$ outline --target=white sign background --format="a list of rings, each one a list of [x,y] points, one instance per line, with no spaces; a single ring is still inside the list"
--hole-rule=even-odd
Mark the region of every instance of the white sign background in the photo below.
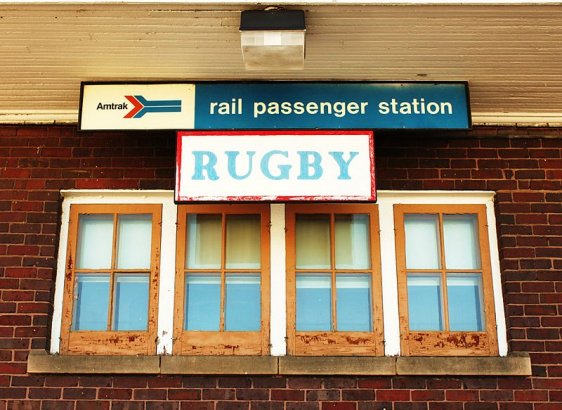
[[[80,124],[80,130],[101,130],[166,129],[194,129],[195,107],[195,84],[90,84],[84,83],[82,90],[82,102]],[[181,112],[149,112],[139,118],[124,118],[135,106],[125,97],[140,95],[149,101],[170,100],[181,100]],[[116,104],[126,104],[127,108],[101,109],[99,104],[105,105]]]
[[[192,132],[186,131],[178,133],[176,179],[176,202],[205,201],[325,201],[333,200],[342,201],[374,201],[376,197],[374,173],[374,146],[373,133],[369,131],[288,131]],[[322,169],[322,176],[317,179],[298,179],[301,168],[299,151],[316,151],[321,158],[319,165]],[[211,180],[206,169],[195,180],[195,158],[194,151],[207,151],[216,157],[216,163],[212,168],[219,179]],[[271,156],[266,165],[273,175],[281,174],[279,166],[291,165],[288,179],[270,179],[262,172],[260,164],[264,155],[272,151],[286,152],[287,156],[277,153]],[[252,171],[246,179],[235,179],[230,176],[226,151],[236,151],[240,152],[236,159],[236,170],[239,175],[245,175],[249,170],[248,151],[254,151],[252,162]],[[349,179],[339,179],[341,168],[329,152],[343,152],[343,161],[349,161]],[[358,152],[350,161],[350,152]],[[206,154],[205,163],[210,158]]]

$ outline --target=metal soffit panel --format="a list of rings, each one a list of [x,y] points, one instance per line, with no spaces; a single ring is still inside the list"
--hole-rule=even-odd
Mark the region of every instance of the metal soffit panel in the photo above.
[[[562,119],[562,7],[558,5],[303,5],[292,7],[305,10],[307,27],[305,68],[301,71],[245,71],[240,50],[240,10],[261,8],[256,5],[193,5],[176,3],[108,4],[0,4],[0,122],[76,122],[81,81],[175,80],[179,81],[252,80],[327,81],[331,80],[398,81],[469,81],[474,123],[561,125]]]

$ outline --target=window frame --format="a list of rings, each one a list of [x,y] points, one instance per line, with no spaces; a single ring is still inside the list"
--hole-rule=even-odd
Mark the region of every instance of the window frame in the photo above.
[[[62,353],[62,321],[63,299],[67,258],[70,206],[77,204],[100,204],[104,205],[123,204],[129,206],[140,204],[154,204],[162,207],[161,241],[160,249],[157,321],[157,335],[153,342],[156,347],[156,353],[153,348],[149,354],[172,355],[174,343],[174,301],[176,269],[176,244],[178,207],[183,205],[175,205],[172,190],[73,190],[61,190],[62,208],[56,278],[49,352],[53,354]],[[470,205],[484,205],[486,210],[487,232],[489,244],[498,352],[499,357],[508,356],[507,332],[501,280],[501,275],[493,191],[391,191],[379,190],[376,206],[379,214],[379,240],[382,257],[380,261],[383,299],[384,356],[405,356],[405,352],[401,350],[398,301],[397,268],[394,227],[394,204]],[[290,204],[278,203],[268,203],[271,218],[270,235],[270,301],[270,337],[269,356],[276,357],[288,355],[286,343],[287,331],[286,290],[285,207]]]
[[[399,319],[401,356],[494,356],[498,354],[498,344],[496,330],[496,315],[494,303],[494,297],[488,228],[485,205],[449,204],[395,204],[394,209],[394,215],[398,288]],[[443,230],[442,215],[476,215],[477,219],[478,237],[482,277],[482,301],[486,325],[484,331],[453,331],[446,329],[442,331],[421,331],[409,329],[407,276],[409,271],[406,266],[405,232],[404,217],[409,214],[439,215],[439,231],[441,260],[443,261]],[[447,285],[445,280],[441,285],[445,323],[447,326]],[[448,271],[444,265],[434,271],[440,271],[441,278],[445,278]]]
[[[162,218],[162,210],[160,205],[142,204],[129,205],[125,204],[106,205],[102,204],[75,204],[70,207],[68,234],[66,267],[64,288],[61,330],[61,354],[106,354],[115,355],[153,354],[156,350],[155,342],[157,329],[159,266],[159,259],[161,239],[160,227]],[[77,271],[81,271],[76,266],[76,255],[78,247],[79,221],[81,215],[113,215],[115,223],[120,215],[147,214],[152,214],[150,269],[146,270],[149,275],[149,284],[147,322],[147,331],[135,331],[131,330],[123,331],[114,330],[98,331],[72,329],[73,314],[75,309]],[[117,239],[117,226],[113,226],[112,265],[110,269],[98,269],[102,271],[108,271],[111,279],[109,299],[111,306],[114,296],[114,277],[120,271],[126,271],[115,266],[115,262]]]
[[[490,258],[490,250],[487,231],[486,210],[484,205],[426,204],[422,205],[414,204],[395,204],[394,208],[399,310],[400,315],[401,354],[405,356],[448,356],[492,356],[498,354],[494,300]],[[419,269],[406,269],[405,230],[404,217],[408,214],[427,215],[438,215],[439,253],[441,260],[441,267],[437,269],[428,269],[439,273],[441,280],[442,307],[445,327],[449,327],[448,314],[447,281],[448,273],[455,273],[443,266],[445,257],[444,249],[443,215],[476,215],[477,219],[479,254],[481,265],[479,271],[482,276],[482,307],[485,319],[485,329],[481,331],[452,331],[447,328],[441,331],[425,331],[409,329],[409,321],[407,277],[409,271],[415,271]]]
[[[379,356],[384,355],[383,332],[382,298],[378,217],[378,210],[376,204],[360,204],[325,203],[321,204],[286,204],[286,243],[287,265],[286,273],[287,291],[287,329],[288,355],[295,356],[317,355],[342,356],[350,355]],[[334,322],[336,302],[336,293],[335,280],[338,270],[334,263],[335,250],[334,237],[334,219],[336,215],[365,214],[369,216],[370,262],[370,268],[361,271],[370,271],[371,289],[371,297],[372,331],[296,331],[296,324],[296,216],[304,214],[330,215],[330,255],[331,267],[325,270],[331,272],[331,284],[332,322]]]
[[[174,316],[174,339],[173,354],[185,355],[269,355],[270,315],[270,237],[269,233],[270,217],[270,209],[269,204],[212,204],[204,205],[178,205],[178,217],[176,265]],[[187,252],[187,220],[189,214],[222,214],[222,242],[226,241],[225,222],[227,215],[242,215],[255,214],[260,215],[261,259],[260,263],[261,309],[261,326],[259,331],[192,331],[183,329],[185,298],[185,276],[186,272],[185,263]],[[225,269],[225,248],[221,246],[221,270],[222,307],[221,316],[224,316],[224,292],[226,271],[239,269]]]

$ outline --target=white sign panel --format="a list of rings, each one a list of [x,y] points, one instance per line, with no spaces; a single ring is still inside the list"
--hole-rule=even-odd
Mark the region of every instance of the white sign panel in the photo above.
[[[125,130],[148,129],[194,129],[195,115],[195,84],[93,84],[83,83],[82,88],[82,99],[80,115],[80,130]]]
[[[176,188],[175,197],[177,202],[206,201],[376,201],[374,170],[374,143],[372,131],[343,131],[246,131],[232,132],[226,131],[202,132],[186,131],[178,133],[177,148]]]

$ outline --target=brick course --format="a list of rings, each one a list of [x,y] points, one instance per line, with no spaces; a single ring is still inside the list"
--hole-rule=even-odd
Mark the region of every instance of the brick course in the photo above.
[[[0,409],[143,410],[153,409],[250,410],[266,409],[415,410],[561,410],[562,403],[562,129],[480,127],[467,132],[379,132],[375,137],[378,189],[406,190],[407,189],[495,190],[500,257],[510,350],[531,353],[533,377],[290,377],[272,376],[246,377],[184,376],[26,375],[26,362],[29,349],[47,349],[50,330],[61,201],[59,190],[67,189],[174,189],[175,139],[174,133],[78,133],[73,126],[0,126]]]

